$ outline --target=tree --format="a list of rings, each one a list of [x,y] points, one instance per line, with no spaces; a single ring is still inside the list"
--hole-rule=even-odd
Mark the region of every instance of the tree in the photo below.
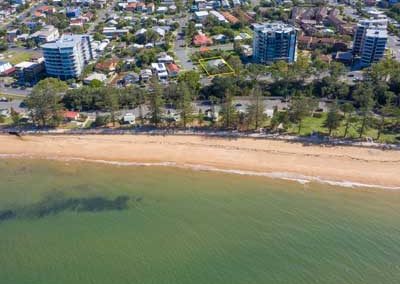
[[[328,135],[331,136],[332,130],[336,130],[340,125],[341,119],[341,117],[339,113],[339,108],[336,100],[330,107],[325,121],[324,124],[325,127],[327,127],[329,132]]]
[[[360,113],[362,118],[361,122],[361,126],[359,129],[359,137],[360,139],[363,135],[368,125],[369,120],[371,111],[374,104],[373,98],[374,96],[373,90],[372,86],[368,83],[362,83],[357,86],[353,94],[353,98],[355,99],[359,106]]]
[[[378,130],[376,139],[379,140],[384,129],[386,122],[386,116],[393,114],[393,106],[389,103],[388,103],[385,105],[380,107],[380,120],[378,124]]]
[[[2,40],[0,40],[0,52],[6,51],[8,49],[8,45],[6,41]]]
[[[13,109],[15,108],[11,108],[11,118],[12,120],[14,125],[18,126],[20,122],[21,117],[19,113],[18,112]]]
[[[282,126],[285,130],[290,121],[289,120],[289,113],[286,111],[280,112],[276,107],[274,110],[273,116],[271,120],[271,126],[273,130],[276,130],[281,124]]]
[[[354,122],[354,116],[353,116],[355,109],[352,103],[346,103],[342,105],[341,109],[344,114],[345,124],[345,128],[343,137],[346,138],[347,136],[350,125]]]
[[[200,74],[196,71],[190,70],[192,71],[186,71],[179,74],[178,79],[178,83],[183,81],[184,82],[188,85],[187,86],[192,93],[194,98],[195,97],[197,96],[201,86],[200,83]]]
[[[156,127],[161,122],[162,116],[163,113],[162,108],[164,105],[163,92],[162,87],[159,83],[156,78],[152,78],[151,82],[150,83],[150,87],[151,89],[148,94],[148,103],[150,115],[150,122],[154,124]]]
[[[237,112],[233,104],[232,96],[228,89],[227,91],[226,89],[224,100],[222,104],[221,112],[222,116],[222,123],[224,127],[225,128],[229,129],[230,128],[235,128],[237,120]]]
[[[108,87],[106,88],[102,88],[101,96],[102,98],[103,110],[110,112],[110,117],[111,121],[113,124],[114,127],[115,125],[115,115],[116,113],[119,109],[120,104],[119,103],[119,92],[117,89]]]
[[[66,91],[68,87],[66,83],[58,79],[52,78],[48,78],[37,83],[28,97],[26,101],[28,108],[30,111],[33,121],[40,126],[55,126],[59,124],[60,120],[60,112],[62,108],[61,101],[61,95]]]
[[[187,122],[191,119],[192,112],[193,114],[192,97],[190,91],[186,83],[181,81],[178,86],[178,91],[179,95],[177,107],[180,109],[180,114],[182,121],[183,125],[186,129]]]
[[[300,133],[302,125],[303,120],[308,116],[310,116],[317,105],[317,101],[312,97],[306,97],[305,95],[301,94],[297,94],[290,100],[289,115],[291,121],[298,124],[298,133]]]
[[[250,99],[251,99],[251,103],[247,108],[247,123],[249,127],[254,126],[255,129],[258,129],[260,125],[263,121],[265,117],[264,114],[265,105],[261,94],[261,91],[258,85],[253,89]]]

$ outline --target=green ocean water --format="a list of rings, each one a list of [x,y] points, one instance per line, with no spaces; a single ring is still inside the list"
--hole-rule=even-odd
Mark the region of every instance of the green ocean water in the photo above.
[[[126,167],[78,162],[67,162],[2,159],[0,163],[0,212],[16,212],[16,216],[0,220],[0,284],[64,284],[183,283],[294,283],[298,284],[327,283],[400,283],[400,192],[341,188],[318,184],[301,184],[263,178],[157,167]],[[129,198],[126,206],[117,209],[108,207],[112,200],[122,196]],[[93,208],[90,200],[104,205],[103,209]],[[64,204],[80,204],[73,209]]]

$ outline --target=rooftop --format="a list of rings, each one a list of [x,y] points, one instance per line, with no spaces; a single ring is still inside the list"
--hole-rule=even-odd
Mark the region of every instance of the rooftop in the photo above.
[[[271,23],[267,23],[257,24],[259,23],[253,24],[254,28],[254,30],[259,31],[260,31],[263,33],[268,33],[281,32],[286,33],[291,32],[295,30],[295,27],[291,25],[280,22],[275,22]]]
[[[388,37],[387,32],[386,30],[378,29],[367,29],[366,36],[369,37],[373,37],[386,38]]]
[[[55,42],[43,44],[41,47],[44,48],[54,49],[59,48],[71,48],[73,47],[82,40],[83,36],[84,37],[88,35],[62,35],[60,39]]]

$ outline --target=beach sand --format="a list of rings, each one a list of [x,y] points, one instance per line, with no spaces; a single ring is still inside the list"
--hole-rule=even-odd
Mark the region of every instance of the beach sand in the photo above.
[[[169,163],[181,167],[191,167],[203,169],[218,169],[226,171],[252,173],[269,176],[296,179],[322,180],[342,183],[355,183],[385,187],[400,188],[400,151],[382,150],[367,148],[353,147],[306,145],[298,143],[270,140],[243,138],[234,139],[196,136],[105,135],[70,136],[66,135],[26,136],[20,137],[0,135],[0,154],[28,156],[35,158],[76,159],[98,160],[113,162],[152,163]]]

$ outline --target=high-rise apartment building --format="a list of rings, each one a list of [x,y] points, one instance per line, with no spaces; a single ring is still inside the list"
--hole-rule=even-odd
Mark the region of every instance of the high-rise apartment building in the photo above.
[[[368,29],[382,30],[386,30],[388,22],[386,18],[380,19],[371,19],[361,20],[358,24],[355,32],[353,44],[353,54],[356,55],[360,55],[366,34]]]
[[[360,54],[361,58],[361,62],[363,66],[368,66],[379,61],[379,60],[383,58],[388,37],[386,30],[376,29],[368,29],[364,37],[362,49]]]
[[[253,58],[255,62],[263,64],[270,64],[276,61],[283,60],[289,63],[293,63],[296,59],[297,37],[297,31],[293,26],[279,22],[273,23],[254,24],[253,51]]]
[[[92,41],[90,36],[86,35],[63,35],[60,39],[55,42],[41,45],[44,54],[46,71],[49,76],[56,77],[65,80],[79,77],[83,71],[86,64],[94,58],[94,52],[92,48]]]

